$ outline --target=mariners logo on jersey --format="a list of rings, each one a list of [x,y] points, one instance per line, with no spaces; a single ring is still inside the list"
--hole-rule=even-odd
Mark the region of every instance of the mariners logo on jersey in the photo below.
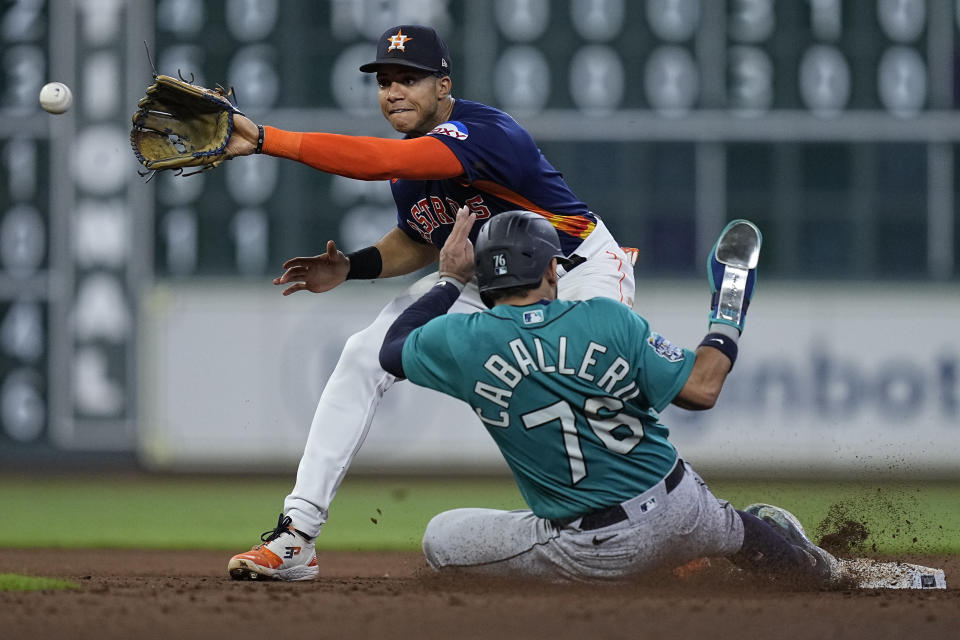
[[[393,50],[405,51],[405,42],[412,39],[412,37],[402,34],[402,30],[399,28],[397,34],[389,37],[391,45],[388,49],[388,51]]]
[[[682,348],[673,344],[667,339],[655,332],[651,332],[647,340],[648,344],[653,348],[657,355],[671,362],[678,362],[684,359],[684,354]]]
[[[468,129],[462,122],[456,121],[447,121],[449,122],[442,123],[429,132],[428,135],[436,134],[437,135],[444,135],[459,140],[466,140],[468,137]]]

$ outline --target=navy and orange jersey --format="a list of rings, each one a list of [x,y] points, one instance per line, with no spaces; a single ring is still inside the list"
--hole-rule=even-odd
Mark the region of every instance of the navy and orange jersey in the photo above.
[[[457,99],[449,120],[430,131],[426,136],[443,142],[457,157],[463,173],[453,178],[433,179],[392,179],[392,191],[398,210],[398,226],[415,240],[442,247],[452,229],[457,208],[467,205],[481,222],[501,212],[520,209],[533,211],[546,217],[557,229],[565,255],[570,255],[594,229],[597,218],[574,194],[561,175],[546,159],[529,133],[505,112],[480,103]],[[482,224],[477,224],[470,233],[474,241]]]
[[[530,210],[546,217],[558,231],[564,253],[569,256],[595,228],[598,219],[573,193],[561,175],[545,158],[528,132],[505,112],[479,103],[457,99],[454,104],[450,119],[423,136],[401,139],[390,139],[316,132],[292,132],[265,125],[264,154],[296,160],[322,171],[360,180],[391,180],[393,193],[398,210],[398,226],[417,241],[442,247],[450,233],[457,209],[465,205],[475,212],[481,224],[475,225],[470,238],[475,239],[484,220],[501,212],[519,209]]]

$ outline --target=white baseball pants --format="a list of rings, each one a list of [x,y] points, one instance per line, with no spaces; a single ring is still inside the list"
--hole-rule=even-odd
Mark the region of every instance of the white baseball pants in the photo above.
[[[366,438],[372,419],[385,391],[397,380],[379,366],[379,352],[386,332],[396,318],[438,280],[438,275],[433,273],[421,279],[384,307],[373,323],[347,340],[340,358],[321,395],[298,469],[296,484],[284,503],[284,512],[291,517],[295,527],[310,536],[317,535],[328,516],[328,509],[352,461]],[[587,260],[569,272],[559,269],[558,296],[562,299],[587,299],[595,297],[607,297],[621,301],[632,308],[635,288],[632,262],[599,220],[597,226],[575,253]],[[470,313],[487,309],[480,300],[476,282],[470,282],[449,313]]]

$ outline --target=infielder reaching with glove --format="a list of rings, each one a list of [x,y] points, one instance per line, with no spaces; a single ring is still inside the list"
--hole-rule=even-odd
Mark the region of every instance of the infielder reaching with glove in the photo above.
[[[600,218],[575,196],[558,171],[545,159],[529,133],[507,114],[490,106],[452,97],[451,62],[446,45],[432,28],[405,24],[388,29],[378,41],[376,59],[359,70],[376,74],[379,103],[384,116],[405,139],[386,139],[319,133],[297,133],[257,125],[239,113],[233,115],[233,132],[225,148],[231,158],[260,152],[299,161],[326,172],[363,180],[390,180],[398,214],[398,224],[375,245],[344,256],[331,240],[321,256],[289,259],[274,284],[285,285],[284,295],[304,290],[321,293],[352,279],[373,279],[409,274],[436,261],[454,225],[455,212],[466,206],[479,223],[470,233],[474,238],[482,225],[503,212],[522,208],[534,212],[556,230],[561,248],[557,260],[558,295],[562,299],[610,298],[614,306],[632,307],[635,287],[631,260],[608,231]],[[364,438],[383,394],[396,379],[379,365],[378,352],[387,329],[398,315],[438,279],[434,273],[388,304],[370,326],[350,338],[322,393],[298,470],[296,483],[275,528],[261,536],[263,543],[230,559],[228,569],[234,579],[310,580],[319,573],[313,543],[328,515],[329,505]],[[484,310],[473,283],[455,301],[452,310],[465,313]]]
[[[469,232],[477,216],[463,208],[439,258],[440,281],[392,322],[379,356],[385,371],[468,402],[498,445],[530,510],[455,509],[433,517],[424,535],[423,550],[434,569],[564,580],[622,579],[707,556],[727,556],[738,566],[771,574],[788,573],[822,586],[839,579],[835,558],[809,541],[793,515],[771,505],[754,505],[741,512],[714,496],[690,465],[680,459],[656,413],[671,403],[692,410],[711,409],[737,356],[739,338],[755,280],[761,234],[750,222],[734,220],[724,231],[710,255],[710,280],[713,293],[709,332],[695,352],[680,348],[650,329],[646,321],[625,306],[602,297],[583,301],[558,300],[557,261],[566,256],[556,230],[542,217],[527,211],[506,212],[483,225],[476,242],[476,267]],[[475,271],[479,292],[490,311],[472,314],[450,313]]]

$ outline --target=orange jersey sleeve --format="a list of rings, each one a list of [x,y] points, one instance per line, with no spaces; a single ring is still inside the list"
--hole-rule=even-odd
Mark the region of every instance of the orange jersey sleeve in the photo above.
[[[263,153],[298,161],[322,171],[360,180],[385,180],[395,178],[420,180],[453,178],[462,174],[463,169],[458,158],[444,143],[429,136],[407,139],[391,139],[323,133],[292,132],[265,125],[264,133]]]

